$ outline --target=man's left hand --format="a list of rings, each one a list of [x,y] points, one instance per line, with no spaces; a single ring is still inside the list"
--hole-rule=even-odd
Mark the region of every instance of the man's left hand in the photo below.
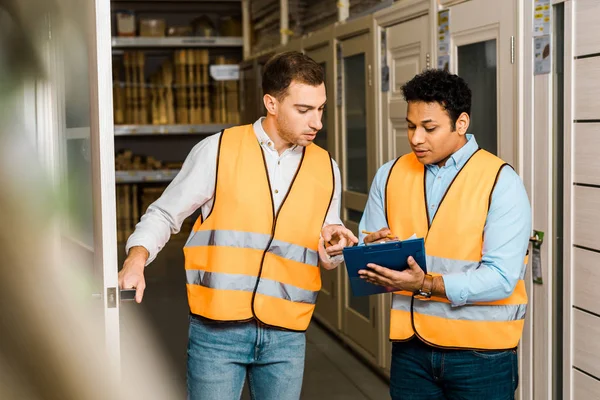
[[[402,271],[396,271],[371,263],[366,265],[369,269],[358,270],[360,277],[368,282],[382,286],[391,288],[395,291],[403,290],[412,292],[414,293],[422,288],[425,274],[413,257],[408,257],[408,268]]]

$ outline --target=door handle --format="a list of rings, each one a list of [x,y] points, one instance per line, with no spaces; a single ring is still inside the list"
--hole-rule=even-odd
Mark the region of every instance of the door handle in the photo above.
[[[136,289],[121,289],[120,292],[120,301],[131,301],[135,300]]]
[[[535,230],[529,240],[532,245],[532,275],[533,283],[539,284],[543,284],[543,278],[541,260],[541,246],[544,240],[544,232]]]
[[[529,238],[530,243],[532,243],[534,247],[538,247],[539,248],[543,244],[544,238],[544,232],[540,231],[534,230],[534,234]]]
[[[117,299],[117,289],[113,287],[108,287],[106,295],[108,308],[115,308]],[[131,301],[135,300],[136,289],[120,289],[119,292],[119,301]],[[92,293],[92,298],[100,300],[102,299],[102,295],[99,293]]]

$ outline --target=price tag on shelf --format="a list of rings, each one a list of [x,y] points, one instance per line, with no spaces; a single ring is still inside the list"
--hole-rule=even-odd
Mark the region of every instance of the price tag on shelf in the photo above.
[[[235,80],[239,80],[239,65],[210,65],[210,74],[213,79],[218,81]]]

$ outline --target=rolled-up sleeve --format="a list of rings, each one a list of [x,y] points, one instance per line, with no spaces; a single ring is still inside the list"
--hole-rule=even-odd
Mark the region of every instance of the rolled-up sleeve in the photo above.
[[[507,166],[501,172],[497,183],[492,195],[492,199],[485,226],[481,266],[476,269],[461,273],[444,275],[443,278],[447,297],[453,306],[459,306],[479,302],[500,300],[510,296],[521,276],[524,259],[528,246],[531,229],[531,208],[527,194],[521,179],[513,169]]]
[[[181,170],[165,190],[158,200],[150,205],[126,243],[126,251],[135,246],[141,246],[147,249],[149,256],[146,266],[153,261],[172,235],[179,231],[184,220],[214,196],[218,145],[220,134],[215,134],[203,140],[194,147],[186,158]]]
[[[342,189],[341,180],[341,176],[338,165],[332,158],[331,160],[334,177],[334,191],[328,211],[324,222],[324,226],[329,225],[344,225],[340,217],[341,205],[341,193]]]

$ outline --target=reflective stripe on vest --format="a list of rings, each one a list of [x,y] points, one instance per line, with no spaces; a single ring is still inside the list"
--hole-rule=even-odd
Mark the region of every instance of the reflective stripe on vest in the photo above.
[[[412,153],[399,159],[391,170],[386,190],[388,224],[393,233],[399,237],[410,237],[413,233],[425,238],[428,272],[434,275],[461,273],[480,268],[483,242],[483,233],[491,195],[499,172],[505,164],[499,158],[479,149],[464,166],[448,189],[431,224],[427,213],[425,193],[425,177],[424,168]],[[406,340],[416,335],[426,342],[436,346],[454,348],[493,349],[506,349],[516,347],[522,334],[527,301],[524,281],[525,267],[523,263],[520,279],[510,297],[497,301],[452,307],[446,298],[434,298],[427,300],[414,299],[411,292],[398,292],[393,295],[390,326],[390,339],[395,340]],[[399,196],[398,193],[413,193],[413,196]]]
[[[221,290],[231,290],[251,292],[255,290],[257,282],[257,277],[245,275],[220,273],[197,270],[186,270],[187,283],[193,285],[200,285],[209,288]],[[318,292],[305,290],[286,284],[263,278],[260,281],[259,289],[257,293],[294,302],[315,304]]]
[[[437,317],[460,320],[479,321],[494,321],[521,320],[525,318],[526,304],[504,305],[487,305],[481,304],[458,307],[451,307],[447,302],[414,300],[419,303],[419,312],[430,316]],[[403,295],[394,294],[392,308],[395,310],[406,311],[410,311],[412,297],[408,297]]]
[[[263,250],[268,246],[271,239],[271,235],[227,230],[208,230],[206,231],[199,231],[188,239],[186,246],[194,247],[197,246],[218,246],[233,247]],[[274,254],[287,259],[311,265],[316,266],[318,262],[318,252],[313,250],[290,243],[286,243],[278,240],[273,240],[270,244],[270,251]]]
[[[197,220],[184,248],[189,303],[191,312],[213,320],[228,321],[240,321],[255,318],[267,325],[292,330],[302,331],[307,329],[315,307],[316,298],[321,286],[317,248],[321,230],[333,195],[334,181],[331,159],[326,151],[313,144],[303,148],[303,156],[289,190],[277,213],[275,213],[270,184],[262,150],[251,125],[226,129],[220,138],[214,204],[210,215]]]

